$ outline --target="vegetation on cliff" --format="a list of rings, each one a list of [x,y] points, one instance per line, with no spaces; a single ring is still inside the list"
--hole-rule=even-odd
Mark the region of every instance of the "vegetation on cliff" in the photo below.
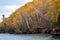
[[[4,23],[2,21],[2,25],[0,29],[3,31],[3,28],[5,32],[9,32],[18,33],[22,33],[22,31],[25,32],[29,32],[27,33],[32,32],[38,32],[36,31],[38,27],[39,28],[48,28],[46,29],[51,28],[52,28],[52,26],[56,27],[55,26],[57,27],[58,25],[56,24],[60,24],[60,0],[33,0],[33,2],[30,2],[26,4],[25,5],[18,9],[9,16],[11,17],[5,18]]]

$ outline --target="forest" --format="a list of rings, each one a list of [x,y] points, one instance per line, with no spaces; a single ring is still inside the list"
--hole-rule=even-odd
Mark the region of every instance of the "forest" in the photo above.
[[[19,8],[14,12],[9,16],[11,17],[5,18],[5,15],[3,15],[3,22],[0,23],[0,33],[14,33],[18,34],[31,33],[50,33],[53,28],[60,28],[60,0],[32,0],[34,1],[30,2],[27,3],[23,6]]]

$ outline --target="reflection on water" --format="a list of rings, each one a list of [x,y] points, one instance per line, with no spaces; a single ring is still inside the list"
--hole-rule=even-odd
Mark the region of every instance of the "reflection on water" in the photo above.
[[[56,36],[51,38],[54,40],[60,40],[60,36]]]
[[[60,40],[60,38],[56,37],[52,37],[52,35],[46,34],[21,34],[17,35],[13,34],[0,34],[0,40]]]

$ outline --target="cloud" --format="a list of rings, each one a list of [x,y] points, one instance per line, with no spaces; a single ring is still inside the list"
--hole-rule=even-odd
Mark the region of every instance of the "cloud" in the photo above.
[[[20,5],[8,5],[4,6],[0,6],[0,21],[2,21],[2,16],[4,13],[5,17],[6,17],[10,16],[12,13],[13,12],[20,7],[22,6]]]
[[[33,0],[0,0],[0,5],[14,5],[23,4],[31,1]]]
[[[0,23],[2,20],[2,16],[4,13],[5,17],[6,17],[10,16],[12,13],[13,12],[20,7],[26,3],[31,1],[33,0],[7,0],[3,1],[5,0],[0,0]]]
[[[4,12],[13,11],[19,8],[21,5],[6,5],[4,6],[0,6],[0,12]]]
[[[14,0],[18,2],[23,2],[24,3],[34,1],[32,0]]]

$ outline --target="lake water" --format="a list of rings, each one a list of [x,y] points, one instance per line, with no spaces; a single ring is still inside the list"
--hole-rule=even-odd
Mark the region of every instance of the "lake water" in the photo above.
[[[0,34],[0,40],[60,40],[60,38],[55,38],[51,36],[53,35],[45,34],[18,34],[20,35],[12,34]]]

